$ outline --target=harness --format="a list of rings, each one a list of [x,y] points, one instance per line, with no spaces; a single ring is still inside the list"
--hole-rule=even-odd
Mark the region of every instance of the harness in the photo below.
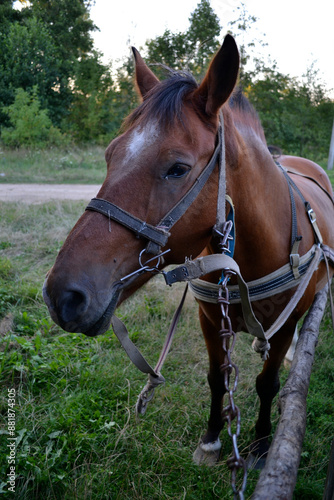
[[[120,285],[129,284],[144,272],[163,273],[167,285],[182,281],[189,282],[193,293],[199,300],[217,303],[219,285],[210,283],[198,278],[218,270],[228,270],[237,277],[238,285],[229,286],[230,303],[241,303],[244,319],[247,329],[255,338],[252,346],[266,359],[270,347],[269,340],[284,324],[302,297],[313,274],[322,260],[326,261],[329,281],[329,262],[334,267],[334,250],[324,245],[316,220],[315,212],[282,166],[278,164],[288,182],[292,212],[292,224],[290,262],[264,278],[246,284],[242,277],[239,267],[233,258],[235,239],[235,230],[233,202],[226,194],[226,178],[224,124],[223,116],[221,112],[216,148],[209,162],[191,187],[178,203],[166,214],[156,226],[148,224],[110,202],[99,198],[92,198],[86,209],[97,212],[133,231],[137,237],[147,240],[146,248],[139,255],[140,268],[120,280]],[[212,233],[220,239],[221,254],[214,254],[190,260],[170,271],[165,272],[158,269],[161,258],[170,250],[161,251],[167,244],[171,229],[195,200],[215,168],[218,161],[219,175],[216,222]],[[160,372],[162,365],[170,347],[172,339],[187,291],[186,287],[181,302],[175,314],[157,365],[152,368],[129,338],[125,325],[114,315],[111,320],[114,331],[133,363],[143,372],[149,375],[148,383],[140,394],[137,404],[137,413],[144,413],[148,402],[152,399],[155,387],[165,381]],[[299,285],[290,302],[266,333],[253,312],[251,302],[274,295]],[[294,191],[299,195],[303,202],[315,235],[315,243],[305,256],[299,257],[298,248],[301,238],[297,233],[297,218]],[[145,252],[154,256],[143,264],[142,259]],[[225,221],[225,209],[226,201],[230,206],[229,217]],[[113,300],[113,304],[117,303],[118,295]]]

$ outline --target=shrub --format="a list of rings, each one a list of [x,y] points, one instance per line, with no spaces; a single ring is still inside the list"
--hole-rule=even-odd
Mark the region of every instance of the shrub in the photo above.
[[[39,99],[37,93],[37,86],[34,86],[32,92],[27,92],[20,88],[15,90],[15,100],[13,104],[3,109],[9,116],[12,127],[4,128],[1,135],[2,141],[5,146],[14,147],[28,146],[29,147],[43,147],[53,145],[59,145],[64,142],[64,138],[59,130],[53,126],[46,110],[41,108]]]

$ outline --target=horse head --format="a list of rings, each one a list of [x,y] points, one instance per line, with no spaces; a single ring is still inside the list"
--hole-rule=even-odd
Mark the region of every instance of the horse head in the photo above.
[[[133,49],[135,62],[136,84],[142,99],[141,104],[126,120],[121,134],[111,142],[106,151],[107,175],[97,197],[150,227],[157,227],[166,214],[179,202],[195,183],[215,151],[219,111],[232,92],[238,75],[239,55],[234,39],[228,34],[221,48],[214,58],[202,83],[198,85],[189,74],[174,74],[168,79],[160,82],[144,62],[137,50]],[[65,330],[71,332],[81,332],[92,337],[107,331],[115,308],[148,280],[153,275],[145,273],[136,276],[136,280],[123,280],[138,268],[138,256],[144,262],[151,259],[145,237],[115,220],[112,213],[100,213],[95,210],[86,210],[68,236],[45,280],[43,295],[53,320]],[[154,267],[183,262],[186,256],[197,257],[210,241],[216,215],[216,207],[212,200],[217,198],[217,167],[195,200],[168,233],[168,241],[161,250],[170,249],[163,263],[153,259]],[[166,233],[166,227],[157,229]]]

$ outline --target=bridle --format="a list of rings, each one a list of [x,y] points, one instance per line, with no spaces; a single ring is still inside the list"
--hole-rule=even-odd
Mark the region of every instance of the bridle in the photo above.
[[[171,229],[181,218],[195,200],[210,177],[218,163],[219,180],[218,184],[217,209],[216,223],[213,228],[213,234],[219,237],[225,250],[228,251],[227,238],[232,225],[230,221],[225,222],[225,196],[226,192],[224,119],[221,111],[215,149],[209,162],[186,193],[167,213],[156,226],[143,221],[109,201],[99,198],[93,198],[87,206],[86,210],[95,211],[131,230],[139,238],[147,240],[147,245],[140,253],[138,258],[140,267],[122,278],[116,283],[114,296],[107,309],[113,311],[117,303],[120,291],[123,286],[131,284],[140,275],[147,272],[164,274],[166,283],[170,285],[176,281],[184,281],[188,274],[183,267],[176,270],[176,274],[171,271],[165,273],[159,269],[159,265],[164,255],[171,250],[161,251],[167,244]],[[114,332],[133,363],[143,372],[148,374],[149,380],[139,396],[136,409],[138,413],[143,414],[146,410],[146,405],[153,396],[154,388],[158,385],[164,383],[164,377],[159,372],[169,350],[188,288],[187,284],[180,304],[175,313],[157,364],[153,369],[130,339],[126,326],[113,314],[111,321]],[[144,254],[154,255],[143,263]],[[205,274],[205,272],[195,270],[195,277]],[[226,223],[228,227],[228,233],[224,230]]]
[[[209,162],[204,168],[193,184],[183,197],[178,202],[160,221],[156,227],[134,216],[116,205],[106,200],[99,198],[93,198],[87,206],[86,210],[96,211],[104,215],[110,220],[115,221],[135,233],[137,237],[146,239],[148,242],[144,253],[155,255],[159,260],[162,256],[161,248],[166,247],[170,234],[170,230],[189,208],[199,194],[214,170],[218,160],[219,172],[219,191],[217,205],[217,221],[214,230],[217,234],[221,233],[225,219],[225,146],[223,116],[221,112],[216,147]]]

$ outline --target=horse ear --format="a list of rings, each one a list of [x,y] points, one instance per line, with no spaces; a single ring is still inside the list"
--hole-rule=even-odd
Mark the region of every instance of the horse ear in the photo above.
[[[138,51],[134,46],[132,49],[135,61],[136,81],[139,91],[144,100],[146,94],[160,81],[148,67],[140,55]]]
[[[239,52],[234,38],[228,34],[225,38],[222,46],[212,61],[202,83],[195,93],[194,97],[197,98],[202,107],[204,104],[206,114],[210,116],[217,114],[221,106],[226,102],[233,90],[237,80],[239,68]]]

